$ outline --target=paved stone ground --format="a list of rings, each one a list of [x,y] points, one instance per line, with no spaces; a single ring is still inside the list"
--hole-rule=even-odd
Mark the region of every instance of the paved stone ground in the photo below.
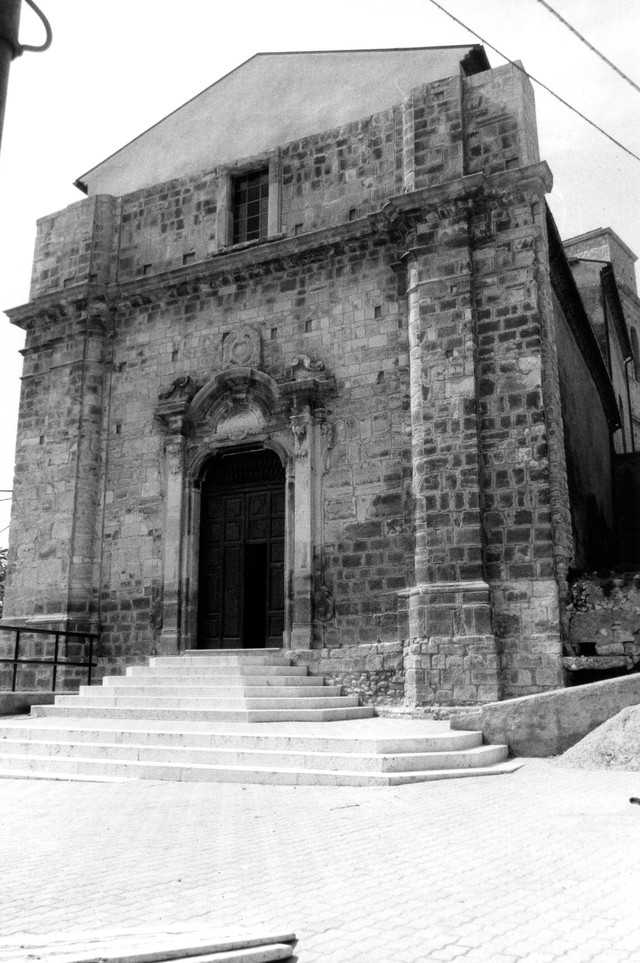
[[[97,783],[0,780],[1,815],[0,934],[5,942],[22,934],[140,930],[164,932],[176,926],[204,934],[235,929],[295,931],[299,940],[296,957],[303,963],[360,963],[462,960],[466,963],[548,963],[636,963],[640,958],[640,807],[629,804],[629,796],[640,796],[640,773],[564,770],[545,760],[531,760],[514,775],[373,789],[182,784],[155,782]]]

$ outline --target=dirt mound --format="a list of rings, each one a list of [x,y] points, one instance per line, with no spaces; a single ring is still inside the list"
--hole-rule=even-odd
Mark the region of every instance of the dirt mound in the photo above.
[[[556,760],[557,764],[568,768],[626,770],[633,771],[640,770],[640,706],[632,706],[626,708],[590,733]]]

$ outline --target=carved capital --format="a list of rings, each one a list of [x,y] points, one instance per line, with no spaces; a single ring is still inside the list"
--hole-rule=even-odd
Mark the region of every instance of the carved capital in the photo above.
[[[155,416],[162,424],[167,435],[185,435],[186,415],[191,402],[197,391],[197,386],[190,376],[183,376],[174,380],[169,388],[159,393],[159,402],[154,412]]]
[[[293,358],[285,371],[286,381],[280,385],[280,390],[283,397],[288,399],[294,411],[299,411],[306,406],[312,411],[323,406],[325,399],[335,391],[335,379],[326,372],[323,361],[313,360],[307,356],[302,355]]]
[[[304,355],[300,355],[293,358],[286,369],[286,373],[288,380],[303,380],[308,377],[308,372],[319,373],[325,370],[324,362],[318,360],[314,361],[308,356]]]
[[[308,405],[302,410],[298,411],[291,415],[290,421],[290,425],[294,438],[294,454],[297,459],[304,459],[308,458],[309,452],[309,436],[312,423],[312,418]]]
[[[197,392],[197,386],[190,376],[184,376],[175,379],[169,388],[159,393],[158,398],[160,402],[175,402],[185,400],[189,403]]]

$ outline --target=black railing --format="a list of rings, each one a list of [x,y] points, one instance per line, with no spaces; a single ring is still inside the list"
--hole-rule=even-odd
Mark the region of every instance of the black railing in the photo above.
[[[19,665],[50,665],[52,669],[52,682],[50,691],[55,692],[58,672],[58,668],[65,667],[87,668],[87,685],[91,685],[92,669],[98,665],[93,660],[94,644],[98,637],[97,633],[83,632],[49,628],[37,628],[24,625],[20,626],[0,623],[0,631],[6,631],[15,632],[14,654],[12,658],[0,658],[0,663],[13,665],[12,674],[11,692],[15,692]],[[54,649],[53,658],[20,658],[21,635],[45,635],[54,636]],[[78,661],[60,658],[60,639],[64,637],[65,647],[70,637],[88,641],[88,658]]]

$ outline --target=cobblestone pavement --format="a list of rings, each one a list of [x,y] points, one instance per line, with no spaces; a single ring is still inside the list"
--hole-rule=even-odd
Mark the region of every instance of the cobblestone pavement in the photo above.
[[[466,963],[548,963],[636,963],[640,958],[640,807],[629,804],[629,796],[640,796],[640,773],[565,771],[544,760],[531,760],[514,775],[426,783],[395,788],[276,787],[148,782],[107,783],[0,780],[1,815],[0,934],[5,942],[16,935],[146,929],[162,932],[175,925],[205,934],[233,928],[296,932],[300,963],[360,963],[462,960]]]

